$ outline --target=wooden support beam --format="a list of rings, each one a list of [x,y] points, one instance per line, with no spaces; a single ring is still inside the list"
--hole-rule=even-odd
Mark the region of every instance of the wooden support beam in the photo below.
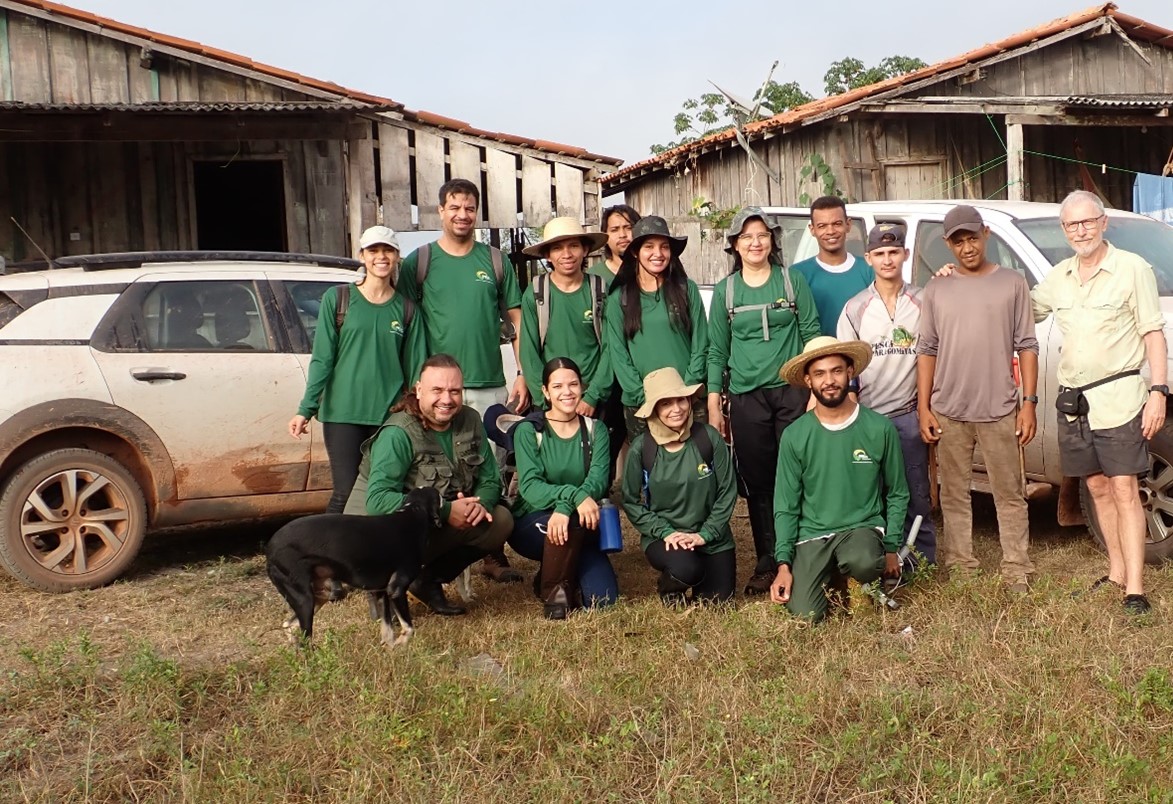
[[[412,219],[410,186],[411,180],[407,130],[392,125],[379,125],[379,160],[384,224],[398,231],[410,230],[414,228]]]
[[[347,143],[347,197],[349,225],[350,253],[357,254],[359,237],[365,229],[376,224],[378,201],[376,194],[375,163],[373,141],[370,135],[370,125],[364,122],[362,126],[366,131],[354,131]]]
[[[1024,148],[1023,127],[1020,123],[1007,123],[1006,127],[1007,133],[1006,139],[1007,159],[1007,199],[1013,201],[1021,201],[1026,199],[1027,189],[1025,182]]]

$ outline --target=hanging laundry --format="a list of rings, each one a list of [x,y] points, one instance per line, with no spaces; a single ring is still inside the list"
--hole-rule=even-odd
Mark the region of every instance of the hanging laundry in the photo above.
[[[1149,174],[1138,173],[1134,182],[1133,193],[1133,211],[1156,219],[1165,223],[1173,225],[1173,178]]]

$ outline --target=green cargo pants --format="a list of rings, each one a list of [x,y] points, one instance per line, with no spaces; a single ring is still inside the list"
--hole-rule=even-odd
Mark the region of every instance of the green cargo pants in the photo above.
[[[793,581],[791,595],[786,607],[791,614],[818,622],[828,615],[829,603],[825,587],[834,577],[853,578],[862,583],[869,583],[881,577],[885,566],[885,548],[880,534],[875,528],[861,528],[834,534],[830,536],[799,542],[796,546],[792,568]]]

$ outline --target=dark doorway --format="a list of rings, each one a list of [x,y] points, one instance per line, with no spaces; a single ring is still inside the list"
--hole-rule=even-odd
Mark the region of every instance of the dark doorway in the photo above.
[[[283,252],[287,250],[283,180],[283,162],[279,160],[242,160],[226,163],[219,161],[194,161],[193,166],[196,208],[197,247],[202,250],[239,250]]]

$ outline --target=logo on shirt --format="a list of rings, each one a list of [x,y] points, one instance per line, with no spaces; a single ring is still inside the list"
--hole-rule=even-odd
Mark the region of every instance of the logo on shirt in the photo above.
[[[492,284],[494,281],[488,272],[482,270],[478,270],[475,275],[476,281],[482,283],[487,283]]]
[[[390,322],[389,329],[390,333],[399,336],[404,336],[404,329],[402,323],[398,320],[394,320]]]
[[[698,478],[705,478],[712,475],[713,471],[707,463],[703,462],[697,465]]]
[[[898,348],[908,348],[912,347],[917,337],[911,333],[905,328],[899,325],[893,329],[891,337],[893,345]]]
[[[593,326],[593,309],[588,308],[584,310],[582,323],[585,325]]]
[[[854,464],[872,464],[873,462],[872,458],[868,455],[864,449],[860,448],[854,450],[852,455]]]

